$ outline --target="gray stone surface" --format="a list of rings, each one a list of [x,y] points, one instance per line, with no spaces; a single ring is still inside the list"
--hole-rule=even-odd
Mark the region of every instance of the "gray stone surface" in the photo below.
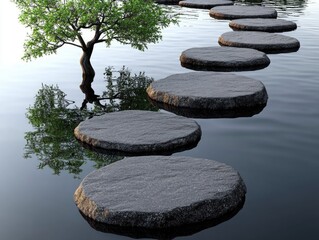
[[[179,5],[184,7],[195,8],[209,9],[214,7],[219,6],[233,5],[234,3],[233,1],[223,0],[185,0],[179,2]]]
[[[229,24],[230,27],[235,30],[255,31],[272,32],[282,32],[295,30],[297,27],[296,23],[282,19],[275,19],[253,18],[249,18],[247,19],[239,19],[231,21]]]
[[[188,68],[196,70],[221,71],[241,71],[254,70],[261,69],[267,67],[270,63],[269,59],[265,53],[252,49],[247,48],[213,47],[203,47],[199,48],[193,48],[183,51],[180,57],[181,65]]]
[[[218,40],[219,44],[223,46],[251,48],[255,49],[268,53],[276,52],[274,53],[285,52],[289,52],[299,50],[300,44],[298,40],[292,37],[287,36],[279,34],[262,32],[252,31],[231,31],[233,32],[228,32],[221,35]]]
[[[233,6],[220,6],[212,8],[209,13],[211,17],[218,19],[230,19],[249,18],[276,18],[277,16],[277,12],[275,9],[266,7],[258,6],[247,6],[235,5]]]
[[[174,227],[213,219],[217,219],[234,210],[244,201],[246,190],[245,184],[238,173],[228,165],[211,160],[176,156],[147,156],[141,157],[126,158],[95,171],[86,176],[74,194],[76,204],[83,214],[99,222],[113,225],[152,228],[161,228]]]
[[[149,153],[153,154],[159,152],[166,152],[185,147],[189,145],[193,145],[197,144],[201,136],[201,130],[198,124],[193,120],[170,114],[157,112],[133,110],[124,111],[109,113],[86,120],[82,122],[75,128],[74,133],[77,139],[94,147],[130,153]]]
[[[268,98],[266,90],[263,84],[259,81],[246,77],[228,73],[208,72],[189,72],[191,73],[178,74],[172,75],[164,79],[153,82],[147,89],[147,93],[152,100],[179,107],[216,110],[221,110],[250,107],[254,107],[260,105],[265,105]]]

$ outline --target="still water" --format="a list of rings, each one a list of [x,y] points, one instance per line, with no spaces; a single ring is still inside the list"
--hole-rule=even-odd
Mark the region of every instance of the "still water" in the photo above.
[[[291,1],[254,1],[269,6],[274,6],[280,12],[278,17],[297,22],[298,30],[284,34],[297,38],[302,45],[298,52],[274,55],[269,55],[271,63],[268,68],[256,71],[237,73],[261,80],[266,87],[269,97],[268,104],[261,113],[250,118],[220,119],[197,119],[203,133],[201,140],[196,148],[175,154],[213,159],[230,165],[239,171],[246,184],[248,191],[245,204],[239,213],[229,220],[214,227],[203,230],[193,235],[179,238],[189,239],[318,239],[319,233],[319,67],[319,2],[315,0]],[[26,31],[18,22],[16,9],[9,0],[1,0],[0,7],[0,135],[0,159],[1,163],[0,186],[0,239],[129,239],[128,237],[96,231],[82,217],[73,202],[73,194],[83,177],[94,169],[96,163],[90,160],[90,155],[84,156],[80,174],[74,175],[63,169],[58,175],[49,167],[39,168],[39,159],[36,153],[25,159],[26,149],[25,134],[34,130],[25,115],[29,106],[33,105],[35,96],[42,83],[50,85],[56,84],[79,106],[84,98],[78,87],[81,76],[79,62],[80,50],[70,47],[61,48],[57,55],[44,57],[27,63],[20,60],[23,49],[23,41]],[[102,45],[96,48],[92,59],[96,72],[94,87],[97,95],[104,90],[103,73],[106,66],[113,66],[118,69],[125,65],[134,72],[145,71],[146,75],[158,79],[165,77],[171,74],[191,71],[181,67],[178,60],[181,52],[192,47],[217,46],[218,36],[229,30],[227,21],[211,19],[208,15],[208,11],[183,8],[174,5],[173,10],[182,14],[179,26],[173,26],[163,31],[163,41],[155,45],[150,45],[147,51],[141,52],[114,42],[111,48],[105,49]]]

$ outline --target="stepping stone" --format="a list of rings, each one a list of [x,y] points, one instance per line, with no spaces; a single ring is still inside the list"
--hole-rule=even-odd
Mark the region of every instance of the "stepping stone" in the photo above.
[[[248,48],[252,48],[268,53],[280,53],[297,51],[299,49],[300,45],[299,41],[295,38],[279,34],[270,33],[253,31],[234,31],[222,34],[219,38],[218,41],[221,46],[238,47]]]
[[[209,13],[211,17],[218,19],[230,19],[249,18],[275,18],[277,17],[277,13],[276,9],[259,6],[247,6],[236,5],[232,6],[221,6],[212,8]]]
[[[84,178],[74,195],[74,199],[77,206],[84,215],[98,222],[125,227],[162,228],[176,227],[220,218],[233,211],[241,205],[245,199],[246,187],[238,172],[228,165],[211,160],[177,156],[147,156],[126,158],[95,171]]]
[[[229,24],[230,27],[235,30],[253,31],[274,32],[278,32],[291,31],[296,29],[297,27],[296,23],[289,21],[281,19],[269,19],[257,18],[253,18],[251,19],[239,19],[231,21]]]
[[[269,59],[265,53],[252,49],[246,48],[242,48],[216,47],[203,47],[199,48],[193,48],[183,51],[180,57],[181,65],[184,67],[189,68],[195,70],[218,71],[241,71],[254,70],[261,69],[267,67],[270,63]]]
[[[101,148],[112,151],[117,151],[131,153],[148,154],[163,153],[172,151],[176,151],[181,148],[194,147],[200,139],[201,135],[201,130],[198,124],[193,120],[182,117],[164,113],[147,111],[132,110],[109,113],[86,120],[80,123],[74,130],[75,137],[81,141],[93,147]]]
[[[179,107],[198,109],[221,110],[256,107],[260,105],[265,105],[268,98],[266,90],[263,84],[259,81],[246,77],[228,73],[208,72],[189,72],[191,73],[178,74],[172,75],[164,79],[153,82],[147,89],[148,95],[152,100]]]
[[[234,3],[233,1],[223,0],[183,0],[185,1],[180,1],[179,4],[180,6],[192,8],[196,8],[209,9],[218,6],[233,5]]]

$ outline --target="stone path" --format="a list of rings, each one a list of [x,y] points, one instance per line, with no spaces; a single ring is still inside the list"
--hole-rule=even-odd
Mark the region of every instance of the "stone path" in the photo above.
[[[259,105],[265,105],[268,97],[264,85],[259,81],[246,77],[228,73],[206,72],[189,72],[191,73],[178,74],[172,75],[166,78],[154,82],[148,87],[147,91],[148,95],[152,100],[164,103],[178,107],[183,107],[197,109],[223,110],[250,107],[255,107]]]
[[[168,236],[176,236],[176,229],[190,229],[200,223],[213,220],[219,223],[227,216],[233,216],[241,207],[245,199],[246,187],[239,174],[229,166],[211,160],[186,157],[148,156],[144,157],[126,158],[91,173],[82,182],[74,194],[74,199],[78,207],[92,226],[103,223],[108,232],[119,232],[131,236],[133,231],[143,238],[149,229],[156,229],[156,237],[163,238],[164,229],[174,229]],[[229,26],[237,30],[256,30],[223,33],[218,42],[225,47],[190,48],[182,53],[180,59],[183,66],[198,70],[233,71],[260,69],[269,65],[269,59],[265,54],[252,49],[256,49],[266,52],[286,52],[298,50],[300,44],[298,40],[287,36],[263,32],[287,31],[295,29],[296,25],[284,20],[272,19],[277,17],[277,13],[274,9],[257,6],[221,6],[212,8],[209,13],[212,17],[220,19],[234,19]],[[175,74],[151,84],[147,90],[149,97],[158,104],[161,104],[170,111],[186,116],[208,117],[227,117],[250,116],[258,113],[265,107],[268,97],[265,87],[261,82],[253,79],[228,73],[206,72],[192,72],[183,74]],[[191,144],[196,145],[201,136],[201,129],[195,121],[183,117],[157,112],[135,111],[123,111],[92,118],[81,123],[74,132],[78,139],[92,146],[112,150],[142,154],[161,153]],[[191,7],[209,8],[214,0],[184,0],[179,5]],[[179,0],[157,0],[158,3],[175,3]],[[136,231],[131,227],[138,227],[142,231]],[[185,228],[186,223],[189,227]]]
[[[179,4],[180,6],[192,8],[196,8],[209,9],[218,6],[233,5],[234,3],[233,1],[223,0],[183,0],[185,1],[180,1]]]
[[[229,25],[232,29],[236,30],[253,31],[274,32],[282,32],[295,30],[297,27],[296,23],[289,21],[281,19],[272,19],[256,18],[253,18],[249,19],[237,19],[230,22]]]
[[[228,165],[211,160],[187,157],[167,156],[130,157],[116,162],[93,172],[84,178],[74,195],[76,204],[83,214],[99,222],[125,227],[164,228],[175,227],[220,218],[239,207],[245,198],[246,188],[242,179],[238,173]]]
[[[225,6],[215,7],[211,9],[209,13],[211,17],[218,19],[230,19],[249,18],[276,18],[277,16],[277,12],[275,9],[258,6],[245,6],[235,5],[233,6]]]
[[[218,40],[218,43],[223,46],[238,47],[248,48],[252,48],[268,53],[276,53],[291,52],[299,50],[300,45],[299,41],[295,38],[279,34],[251,31],[236,31],[234,32],[228,32],[221,35]]]
[[[203,47],[199,48],[193,48],[183,51],[180,57],[181,65],[184,67],[189,68],[195,70],[218,71],[241,71],[254,70],[261,69],[267,67],[270,63],[269,59],[265,53],[252,49],[246,48],[242,48],[216,47]]]
[[[104,114],[101,116],[97,116],[84,121],[79,124],[74,131],[76,138],[92,146],[114,151],[121,151],[131,153],[147,154],[164,153],[191,145],[192,146],[196,145],[200,139],[201,135],[201,130],[198,124],[193,120],[182,117],[164,113],[147,111],[131,110]]]

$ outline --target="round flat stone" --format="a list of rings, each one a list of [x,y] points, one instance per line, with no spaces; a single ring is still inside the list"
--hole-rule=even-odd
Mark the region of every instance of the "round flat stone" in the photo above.
[[[230,27],[235,30],[253,31],[274,32],[278,32],[291,31],[296,29],[297,27],[296,23],[282,19],[273,19],[253,18],[251,18],[246,19],[239,19],[231,21],[229,24]]]
[[[215,47],[202,47],[200,48],[193,48],[183,51],[180,57],[181,65],[184,67],[196,70],[219,71],[241,71],[254,70],[261,69],[266,67],[270,64],[270,60],[265,53],[252,49],[247,48],[243,48]]]
[[[223,0],[183,0],[185,1],[180,1],[179,4],[180,6],[192,8],[196,8],[209,9],[218,6],[233,5],[234,3],[233,1]]]
[[[212,8],[209,13],[211,17],[218,19],[230,19],[249,18],[275,18],[277,17],[277,13],[276,9],[259,6],[247,6],[236,5],[232,6],[220,6]]]
[[[184,148],[189,145],[196,145],[200,139],[201,135],[201,130],[198,124],[193,120],[182,117],[164,113],[147,111],[131,110],[123,111],[105,114],[101,116],[97,116],[82,122],[75,128],[74,133],[77,139],[91,146],[101,148],[112,151],[120,151],[130,153],[156,153],[166,152],[180,148]]]
[[[235,209],[244,201],[246,190],[245,184],[239,174],[231,166],[211,160],[176,156],[146,156],[126,158],[95,171],[84,178],[74,195],[74,199],[77,206],[83,214],[99,222],[113,225],[150,228],[166,228],[201,222],[222,217]]]
[[[148,96],[153,100],[178,107],[201,109],[222,110],[240,108],[248,108],[266,104],[268,98],[266,90],[263,84],[259,81],[246,77],[228,73],[208,72],[189,72],[191,73],[178,74],[172,75],[164,79],[153,82],[147,89]]]
[[[269,53],[276,52],[274,53],[286,52],[290,52],[298,50],[300,46],[300,44],[298,40],[292,37],[287,36],[279,34],[262,32],[252,31],[231,31],[233,32],[228,32],[221,35],[218,40],[219,44],[223,46],[238,47],[249,48],[253,48],[265,52]]]

